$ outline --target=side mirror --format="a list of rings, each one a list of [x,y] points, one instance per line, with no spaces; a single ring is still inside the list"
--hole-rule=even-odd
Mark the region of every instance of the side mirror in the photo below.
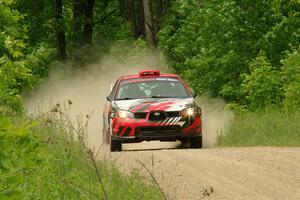
[[[196,91],[192,90],[191,89],[191,93],[193,98],[197,97],[197,95]]]
[[[106,101],[111,101],[111,98],[109,94],[106,98],[108,100]]]

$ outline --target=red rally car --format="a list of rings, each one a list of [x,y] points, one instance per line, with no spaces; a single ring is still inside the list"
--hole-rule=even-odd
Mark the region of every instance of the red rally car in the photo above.
[[[190,142],[191,148],[202,148],[202,128],[201,111],[200,107],[196,105],[194,98],[196,94],[190,91],[188,87],[178,75],[172,74],[160,74],[160,70],[143,70],[137,75],[122,76],[117,80],[108,96],[103,115],[103,136],[104,142],[110,145],[110,151],[122,151],[122,143],[128,143],[157,140],[164,141],[174,141],[178,140],[182,142]]]

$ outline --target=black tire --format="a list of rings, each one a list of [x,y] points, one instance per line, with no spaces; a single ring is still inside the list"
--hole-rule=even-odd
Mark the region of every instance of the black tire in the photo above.
[[[187,138],[183,138],[179,141],[181,142],[181,146],[182,148],[187,147],[189,143],[189,139]]]
[[[110,151],[113,152],[118,151],[122,151],[122,142],[117,140],[115,140],[112,138],[111,137],[110,146]]]
[[[191,148],[202,148],[202,136],[198,136],[198,137],[191,138],[190,140],[190,144]]]

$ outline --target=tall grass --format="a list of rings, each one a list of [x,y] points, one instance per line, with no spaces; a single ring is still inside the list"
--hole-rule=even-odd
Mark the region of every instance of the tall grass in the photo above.
[[[231,127],[220,133],[217,139],[217,146],[237,146],[241,147],[264,146],[287,146],[291,147],[300,146],[300,111],[293,113],[282,112],[282,111],[275,109],[270,109],[263,111],[240,113],[236,115],[235,119]]]
[[[86,132],[88,123],[90,116],[88,115],[85,120],[80,120],[75,124],[69,119],[67,113],[60,105],[56,105],[52,110],[46,113],[36,120],[19,120],[21,119],[10,120],[6,117],[0,120],[0,144],[5,144],[7,148],[3,154],[0,153],[0,199],[106,199],[129,199],[164,199],[163,195],[158,187],[144,182],[138,171],[134,171],[129,175],[126,176],[121,173],[112,162],[103,160],[96,160],[97,153],[86,145]],[[16,133],[16,136],[12,138],[8,136]]]

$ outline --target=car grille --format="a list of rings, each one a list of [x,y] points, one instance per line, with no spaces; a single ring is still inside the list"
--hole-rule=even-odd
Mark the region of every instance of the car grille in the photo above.
[[[150,112],[149,116],[149,120],[152,121],[158,121],[163,120],[167,118],[166,112],[164,111],[152,111],[154,112]]]
[[[136,134],[143,136],[147,136],[164,135],[170,135],[175,134],[179,131],[180,127],[181,126],[176,125],[172,125],[174,126],[159,126],[155,127],[149,126],[136,128]]]
[[[166,118],[177,117],[179,116],[179,112],[177,111],[172,111],[168,112],[162,111],[153,111],[151,112],[150,112],[149,116],[149,120],[152,121],[160,121],[166,119]]]
[[[166,112],[168,118],[169,116],[170,118],[173,117],[178,117],[179,115],[179,111],[169,111],[171,112]]]
[[[179,116],[179,112],[177,111],[171,111],[167,112],[163,111],[153,111],[151,112],[150,112],[149,116],[149,120],[152,121],[159,121],[163,120],[167,118],[177,117]],[[147,114],[149,113],[145,112],[137,112],[135,113],[134,114],[134,118],[139,119],[145,119],[147,118]]]

